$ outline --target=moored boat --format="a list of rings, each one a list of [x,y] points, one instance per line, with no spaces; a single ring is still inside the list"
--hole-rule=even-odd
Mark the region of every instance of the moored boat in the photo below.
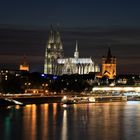
[[[125,96],[90,96],[84,97],[86,96],[80,97],[82,96],[78,97],[70,97],[64,96],[61,101],[63,104],[76,104],[80,103],[78,104],[83,103],[90,103],[105,102],[122,102],[127,101],[127,97]]]
[[[63,104],[71,104],[84,103],[91,103],[95,102],[95,98],[93,97],[70,97],[64,96],[61,101]]]

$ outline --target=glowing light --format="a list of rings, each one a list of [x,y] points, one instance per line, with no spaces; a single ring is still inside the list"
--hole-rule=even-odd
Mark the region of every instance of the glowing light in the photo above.
[[[67,138],[67,127],[68,129],[67,124],[67,112],[68,111],[64,110],[63,115],[62,125],[61,138],[62,140],[66,140]]]
[[[113,90],[118,91],[118,90],[122,90],[122,88],[120,87],[114,87]]]
[[[15,106],[16,109],[20,109],[20,106],[18,105]]]
[[[65,96],[61,99],[63,100],[67,100],[67,96]]]
[[[65,108],[67,107],[67,104],[65,104],[61,105]]]
[[[95,102],[95,98],[94,97],[90,97],[92,98],[89,98],[90,103],[91,102]]]
[[[53,76],[54,81],[56,78],[57,80],[57,76]]]
[[[140,87],[95,87],[91,90],[94,91],[132,91],[139,92],[140,91]]]

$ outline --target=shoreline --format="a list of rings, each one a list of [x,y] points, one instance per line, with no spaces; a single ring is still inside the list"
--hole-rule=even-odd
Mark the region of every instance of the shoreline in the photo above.
[[[50,95],[48,96],[25,96],[21,97],[13,96],[1,96],[0,99],[0,106],[18,105],[36,104],[51,103],[61,103],[62,101],[62,97],[63,99],[64,95]],[[95,103],[102,102],[113,102],[117,101],[121,102],[121,100],[115,100],[115,97],[112,101],[111,96],[110,97],[108,96],[100,96],[96,97],[98,99],[98,102]],[[127,101],[140,101],[140,97],[127,97]],[[66,96],[74,98],[73,97],[77,95],[67,95]],[[89,97],[89,95],[87,96],[83,96],[79,95],[81,96],[76,96],[80,98],[81,97]],[[119,98],[119,96],[116,97]],[[92,98],[92,95],[91,96]],[[113,99],[113,96],[112,97]]]
[[[35,104],[51,103],[61,103],[61,98],[62,100],[63,96],[39,96],[35,97],[0,97],[0,106],[16,105],[17,105],[19,104],[17,103],[22,103],[18,105],[20,105]],[[17,104],[15,102],[16,100]]]

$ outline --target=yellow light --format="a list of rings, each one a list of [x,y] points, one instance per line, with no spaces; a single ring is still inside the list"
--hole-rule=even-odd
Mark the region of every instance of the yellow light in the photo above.
[[[140,91],[140,87],[95,87],[91,90],[94,91],[132,91],[139,92]]]
[[[67,106],[67,104],[63,104],[63,107],[66,108]]]
[[[95,98],[94,97],[90,97],[89,100],[91,102],[95,102]]]
[[[20,109],[20,106],[18,105],[15,106],[16,109]]]
[[[120,87],[113,87],[112,90],[118,91],[123,89]]]
[[[65,96],[64,95],[63,100],[66,100],[67,98],[67,96]]]
[[[135,91],[139,92],[140,91],[140,87],[135,87]]]

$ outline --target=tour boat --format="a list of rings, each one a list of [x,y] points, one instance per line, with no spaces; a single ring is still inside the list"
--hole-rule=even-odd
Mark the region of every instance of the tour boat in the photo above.
[[[78,104],[83,103],[90,103],[105,102],[122,102],[127,101],[127,96],[89,96],[85,97],[87,96],[80,97],[82,96],[77,97],[79,96],[72,97],[68,96],[70,97],[64,96],[61,101],[63,104],[76,104],[80,103]]]

